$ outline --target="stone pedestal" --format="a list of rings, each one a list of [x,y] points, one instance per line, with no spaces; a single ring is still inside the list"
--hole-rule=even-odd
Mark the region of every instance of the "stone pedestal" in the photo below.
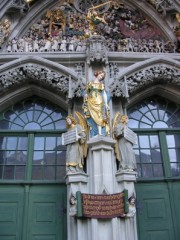
[[[120,192],[124,190],[122,189],[128,189],[128,197],[131,197],[134,193],[135,195],[135,189],[134,184],[136,181],[136,177],[137,173],[133,171],[118,171],[116,174],[116,181],[118,184],[118,188]]]
[[[88,185],[89,187],[89,193],[96,194],[101,194],[104,192],[103,191],[109,194],[111,194],[115,192],[115,180],[116,166],[116,162],[114,154],[114,148],[115,142],[112,138],[106,137],[98,136],[93,138],[88,142],[88,144],[89,152],[87,162],[87,173],[89,177]]]
[[[110,194],[119,193],[126,189],[127,189],[129,193],[129,197],[135,193],[134,184],[136,180],[136,173],[132,171],[133,172],[117,172],[116,157],[115,159],[114,148],[115,142],[116,141],[109,137],[98,136],[93,138],[88,141],[87,173],[88,174],[82,173],[71,174],[67,176],[68,192],[68,197],[72,192],[81,191],[81,193],[96,194]],[[104,219],[86,218],[80,219],[73,217],[68,216],[68,234],[69,232],[68,240],[79,240],[83,239],[90,240],[101,240],[99,239],[107,240],[111,239],[116,240],[137,240],[136,222],[136,218],[128,219],[116,218]]]

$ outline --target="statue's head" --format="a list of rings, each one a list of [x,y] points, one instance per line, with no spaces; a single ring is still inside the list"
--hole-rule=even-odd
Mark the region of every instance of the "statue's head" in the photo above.
[[[66,124],[67,128],[69,128],[73,125],[76,125],[77,123],[73,116],[72,115],[68,115],[66,118]]]
[[[76,197],[73,195],[72,194],[69,200],[70,205],[75,205],[77,202]]]
[[[134,193],[128,200],[129,204],[134,205],[136,200],[135,195],[134,197]]]
[[[127,125],[128,120],[128,116],[126,115],[122,115],[121,117],[121,121],[122,123],[126,123]]]
[[[103,70],[99,71],[95,71],[94,76],[100,80],[98,81],[100,81],[104,80],[105,76],[105,71],[101,71]]]

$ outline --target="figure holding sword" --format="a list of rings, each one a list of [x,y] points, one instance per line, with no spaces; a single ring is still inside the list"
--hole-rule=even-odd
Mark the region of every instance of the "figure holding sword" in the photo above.
[[[113,1],[109,1],[107,2],[106,2],[102,4],[100,4],[96,6],[94,6],[88,9],[87,18],[87,19],[89,23],[89,29],[94,35],[95,33],[95,29],[98,24],[102,23],[107,24],[104,18],[104,16],[102,17],[99,16],[97,11],[94,9],[96,9],[102,6],[112,2]]]

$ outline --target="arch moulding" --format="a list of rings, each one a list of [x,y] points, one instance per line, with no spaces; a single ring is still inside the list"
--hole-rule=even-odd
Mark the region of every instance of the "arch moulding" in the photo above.
[[[132,97],[140,92],[150,88],[155,85],[169,86],[173,86],[180,87],[180,62],[170,58],[160,57],[157,57],[140,62],[134,64],[128,67],[123,71],[119,75],[116,79],[109,84],[110,92],[111,92],[111,96],[116,97],[128,97],[128,96]]]

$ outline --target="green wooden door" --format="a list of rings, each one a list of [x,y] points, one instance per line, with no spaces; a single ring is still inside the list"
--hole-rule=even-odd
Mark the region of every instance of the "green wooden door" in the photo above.
[[[175,237],[173,221],[172,210],[173,206],[169,197],[169,192],[168,187],[166,183],[140,183],[136,185],[137,201],[137,216],[138,224],[139,240],[157,240],[161,239],[166,240],[172,240],[176,239]]]
[[[66,229],[66,189],[65,185],[52,185],[48,186],[38,185],[33,186],[25,184],[25,186],[21,186],[5,185],[0,187],[0,240],[65,240],[67,232]]]
[[[27,236],[27,240],[62,240],[66,239],[66,190],[64,186],[61,187],[57,186],[53,186],[49,187],[45,186],[39,187],[31,187],[30,190],[29,204],[28,208],[29,212],[28,217]]]
[[[23,187],[19,186],[7,186],[5,185],[0,187],[0,240],[17,240],[21,239],[22,233],[23,220],[24,202],[24,191]]]

